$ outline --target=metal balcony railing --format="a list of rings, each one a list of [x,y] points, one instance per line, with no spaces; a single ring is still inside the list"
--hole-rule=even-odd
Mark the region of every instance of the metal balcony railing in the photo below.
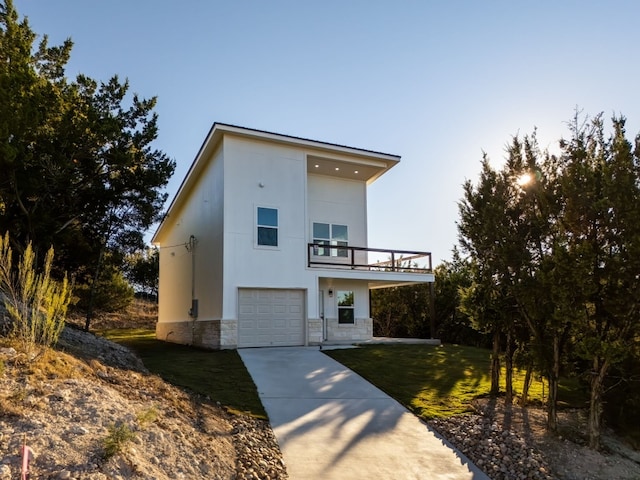
[[[381,249],[365,247],[330,245],[319,243],[309,243],[307,253],[308,267],[321,267],[342,268],[375,271],[410,273],[432,273],[432,260],[430,252]],[[377,260],[372,262],[368,261],[370,253],[385,256],[386,260]]]

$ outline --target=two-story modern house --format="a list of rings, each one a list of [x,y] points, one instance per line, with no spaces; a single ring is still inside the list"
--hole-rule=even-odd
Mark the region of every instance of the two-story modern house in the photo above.
[[[156,336],[161,340],[218,348],[315,345],[324,343],[365,341],[373,338],[369,293],[371,289],[434,281],[430,253],[370,249],[367,238],[367,187],[401,160],[399,156],[223,124],[214,123],[152,240],[160,249],[159,319]]]

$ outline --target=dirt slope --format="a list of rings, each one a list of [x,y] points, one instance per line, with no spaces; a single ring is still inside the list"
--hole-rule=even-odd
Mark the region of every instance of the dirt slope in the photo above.
[[[138,358],[125,348],[101,338],[67,327],[59,344],[67,353],[51,350],[42,359],[31,363],[9,346],[0,347],[0,480],[20,478],[20,448],[24,440],[35,451],[35,457],[31,463],[31,479],[172,479],[287,478],[281,456],[268,422],[230,414],[206,399],[190,395],[148,373]],[[116,451],[109,456],[109,447]]]

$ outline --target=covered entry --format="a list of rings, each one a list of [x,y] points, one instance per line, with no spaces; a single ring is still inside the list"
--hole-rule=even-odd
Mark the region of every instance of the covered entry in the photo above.
[[[238,314],[238,347],[289,346],[300,346],[304,344],[305,291],[296,289],[260,289],[240,288],[238,292],[239,305]]]

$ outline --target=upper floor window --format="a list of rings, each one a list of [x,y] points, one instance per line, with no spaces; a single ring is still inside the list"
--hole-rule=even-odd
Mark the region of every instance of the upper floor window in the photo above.
[[[341,246],[348,246],[348,227],[345,225],[318,223],[313,222],[313,243],[322,245]],[[316,247],[317,251],[314,250],[314,254],[321,256],[325,256],[348,257],[348,249]]]
[[[262,246],[269,246],[278,247],[278,210],[274,208],[258,207],[257,210],[257,245]]]

